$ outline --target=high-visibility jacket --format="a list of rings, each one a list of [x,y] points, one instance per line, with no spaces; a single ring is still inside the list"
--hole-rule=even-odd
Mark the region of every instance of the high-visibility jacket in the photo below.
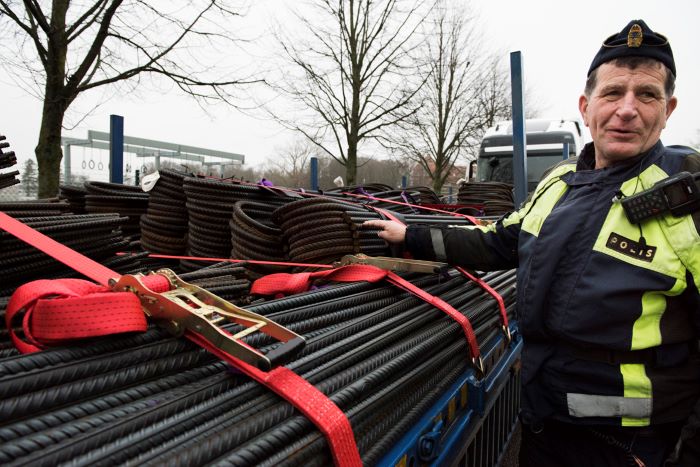
[[[594,146],[588,143],[579,157],[564,161],[549,172],[521,208],[490,226],[452,227],[408,226],[405,246],[416,258],[443,261],[485,271],[517,267],[518,323],[525,342],[522,360],[522,414],[525,420],[535,421],[550,417],[568,422],[638,426],[686,420],[700,398],[700,356],[697,347],[700,325],[700,212],[676,218],[670,214],[646,220],[638,226],[629,222],[620,203],[613,200],[651,187],[655,182],[681,171],[700,172],[700,156],[688,148],[665,147],[659,142],[646,153],[603,169],[594,170]]]

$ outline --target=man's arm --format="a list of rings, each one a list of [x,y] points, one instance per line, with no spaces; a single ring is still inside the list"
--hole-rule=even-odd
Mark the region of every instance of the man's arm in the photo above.
[[[506,269],[517,267],[517,247],[519,228],[517,213],[512,213],[509,217],[491,225],[466,227],[461,226],[441,227],[426,225],[411,225],[407,227],[395,221],[372,220],[364,222],[363,227],[379,229],[378,236],[390,243],[404,243],[406,250],[410,252],[414,258],[434,261],[447,262],[451,264],[484,271]]]

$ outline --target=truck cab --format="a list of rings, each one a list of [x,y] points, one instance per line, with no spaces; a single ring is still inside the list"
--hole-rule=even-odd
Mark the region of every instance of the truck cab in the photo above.
[[[567,158],[578,154],[583,146],[583,139],[581,125],[578,120],[528,119],[526,123],[526,140],[528,192],[534,190],[546,169]],[[503,121],[488,129],[485,133],[481,143],[477,163],[476,181],[495,181],[513,184],[513,128],[512,121]],[[564,143],[568,143],[568,153],[564,154]]]

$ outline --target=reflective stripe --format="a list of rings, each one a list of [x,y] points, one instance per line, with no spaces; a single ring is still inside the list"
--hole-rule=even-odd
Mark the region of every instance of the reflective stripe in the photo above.
[[[650,423],[650,419],[652,407],[652,386],[651,381],[647,375],[644,364],[620,364],[620,370],[623,380],[625,398],[633,400],[649,400],[649,408],[647,414],[622,414],[621,426],[648,426]]]
[[[438,229],[430,229],[431,239],[436,261],[445,262],[447,259],[442,231]]]
[[[573,417],[620,417],[647,418],[651,415],[652,405],[651,398],[633,398],[627,397],[595,395],[572,393],[567,393],[567,402],[569,415]]]
[[[642,313],[633,324],[631,344],[631,350],[645,349],[657,346],[662,344],[661,325],[661,321],[666,309],[668,296],[676,296],[682,293],[687,287],[686,281],[678,279],[670,290],[666,291],[648,291],[643,293],[641,301],[642,309]]]

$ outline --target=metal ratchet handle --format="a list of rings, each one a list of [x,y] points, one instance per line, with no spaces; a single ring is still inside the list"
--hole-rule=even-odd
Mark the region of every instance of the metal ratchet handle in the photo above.
[[[303,337],[284,327],[260,315],[238,307],[199,287],[181,280],[173,271],[165,269],[154,273],[166,277],[172,286],[171,290],[160,293],[150,290],[141,280],[142,275],[124,275],[112,285],[114,290],[134,292],[139,298],[145,313],[177,337],[187,331],[199,334],[217,348],[264,371],[268,371],[274,366],[288,361],[304,347],[305,341]],[[281,341],[281,345],[264,354],[249,346],[239,339],[255,332],[262,332]],[[242,330],[233,335],[220,328],[219,324],[226,321],[244,326]]]
[[[388,271],[403,272],[434,273],[438,273],[450,267],[447,263],[429,261],[378,256],[376,257],[369,256],[361,254],[343,256],[339,262],[334,264],[337,267],[355,264],[372,265]]]

